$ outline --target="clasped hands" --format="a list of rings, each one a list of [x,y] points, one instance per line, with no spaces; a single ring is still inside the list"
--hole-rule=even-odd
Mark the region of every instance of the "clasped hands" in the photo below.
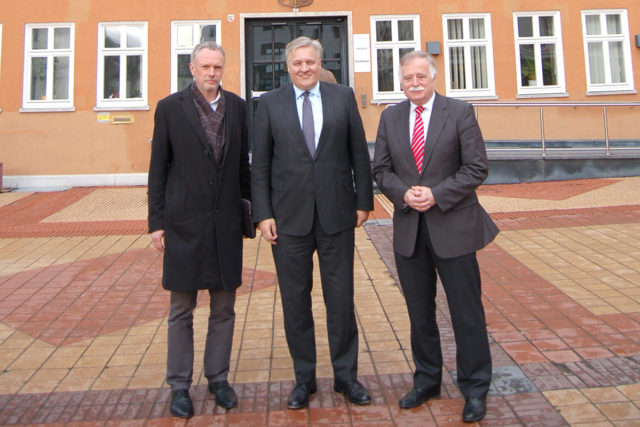
[[[413,209],[419,212],[425,212],[437,204],[430,188],[423,186],[411,186],[406,192],[403,199],[406,204]]]

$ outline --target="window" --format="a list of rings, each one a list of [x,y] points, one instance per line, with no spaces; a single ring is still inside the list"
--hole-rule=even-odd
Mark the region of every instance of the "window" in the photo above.
[[[560,12],[548,12],[530,13],[514,13],[514,19],[516,58],[516,66],[518,78],[518,94],[553,94],[557,95],[565,91],[562,44],[561,40]]]
[[[98,57],[97,108],[116,108],[120,109],[137,108],[148,108],[147,103],[147,23],[135,22],[125,23],[99,23],[98,46]]]
[[[34,109],[38,110],[47,109],[73,109],[73,75],[74,53],[74,24],[26,24],[25,29],[25,46],[23,92],[23,110]]]
[[[633,90],[633,82],[627,14],[627,10],[589,10],[582,12],[583,33],[588,90],[592,92],[606,91]]]
[[[404,95],[400,86],[400,75],[399,66],[400,58],[407,52],[420,49],[420,40],[419,17],[415,15],[406,15],[402,16],[371,16],[371,30],[373,73],[373,98],[379,100],[395,100],[402,99]]]
[[[489,14],[456,14],[454,15],[443,15],[446,86],[448,95],[456,97],[478,97],[495,96],[495,88],[493,68],[493,58],[491,32],[491,22]]]
[[[220,44],[220,21],[172,21],[171,48],[171,92],[175,92],[184,88],[190,84],[193,80],[189,67],[190,59],[192,51],[196,44],[205,41],[212,41]]]

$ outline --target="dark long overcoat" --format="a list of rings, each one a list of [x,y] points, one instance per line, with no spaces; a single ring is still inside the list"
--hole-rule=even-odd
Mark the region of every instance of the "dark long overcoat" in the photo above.
[[[223,91],[225,99],[225,133],[224,153],[221,166],[217,168],[211,147],[208,143],[189,87],[159,101],[156,110],[148,184],[149,232],[165,229],[165,247],[162,284],[165,289],[184,292],[207,289],[233,290],[241,285],[242,268],[241,197],[250,199],[250,173],[247,131],[247,110],[245,101],[231,92]]]

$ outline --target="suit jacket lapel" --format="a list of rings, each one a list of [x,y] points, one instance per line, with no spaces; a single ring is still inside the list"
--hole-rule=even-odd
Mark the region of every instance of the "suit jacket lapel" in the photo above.
[[[411,137],[409,132],[410,116],[411,113],[410,108],[410,102],[405,99],[398,107],[398,111],[393,124],[397,138],[389,138],[389,140],[395,140],[400,141],[400,149],[406,162],[413,171],[417,174],[417,170],[411,148]]]
[[[292,131],[297,144],[300,144],[306,154],[311,156],[307,147],[300,124],[300,118],[298,114],[296,97],[293,85],[290,83],[282,93],[284,98],[281,104],[283,107],[283,113],[282,117],[290,117],[295,119],[292,123],[293,130]]]
[[[434,92],[435,97],[430,118],[424,152],[422,173],[423,175],[425,171],[436,147],[439,142],[439,136],[448,116],[448,113],[446,107],[446,103],[443,98]]]

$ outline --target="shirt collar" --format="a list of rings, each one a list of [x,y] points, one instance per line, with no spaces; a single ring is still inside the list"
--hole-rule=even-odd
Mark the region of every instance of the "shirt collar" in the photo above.
[[[426,103],[422,105],[425,109],[426,110],[430,111],[432,110],[434,101],[436,96],[435,92],[434,92],[430,99]],[[411,105],[410,111],[413,112],[417,106],[417,105],[410,101],[410,107]]]
[[[313,95],[320,96],[320,81],[318,81],[314,87],[308,90],[309,93]],[[294,84],[293,86],[296,98],[296,99],[301,96],[306,91],[304,90],[299,88]]]
[[[217,96],[210,104],[212,106],[216,105],[221,99],[222,88],[219,85]]]

